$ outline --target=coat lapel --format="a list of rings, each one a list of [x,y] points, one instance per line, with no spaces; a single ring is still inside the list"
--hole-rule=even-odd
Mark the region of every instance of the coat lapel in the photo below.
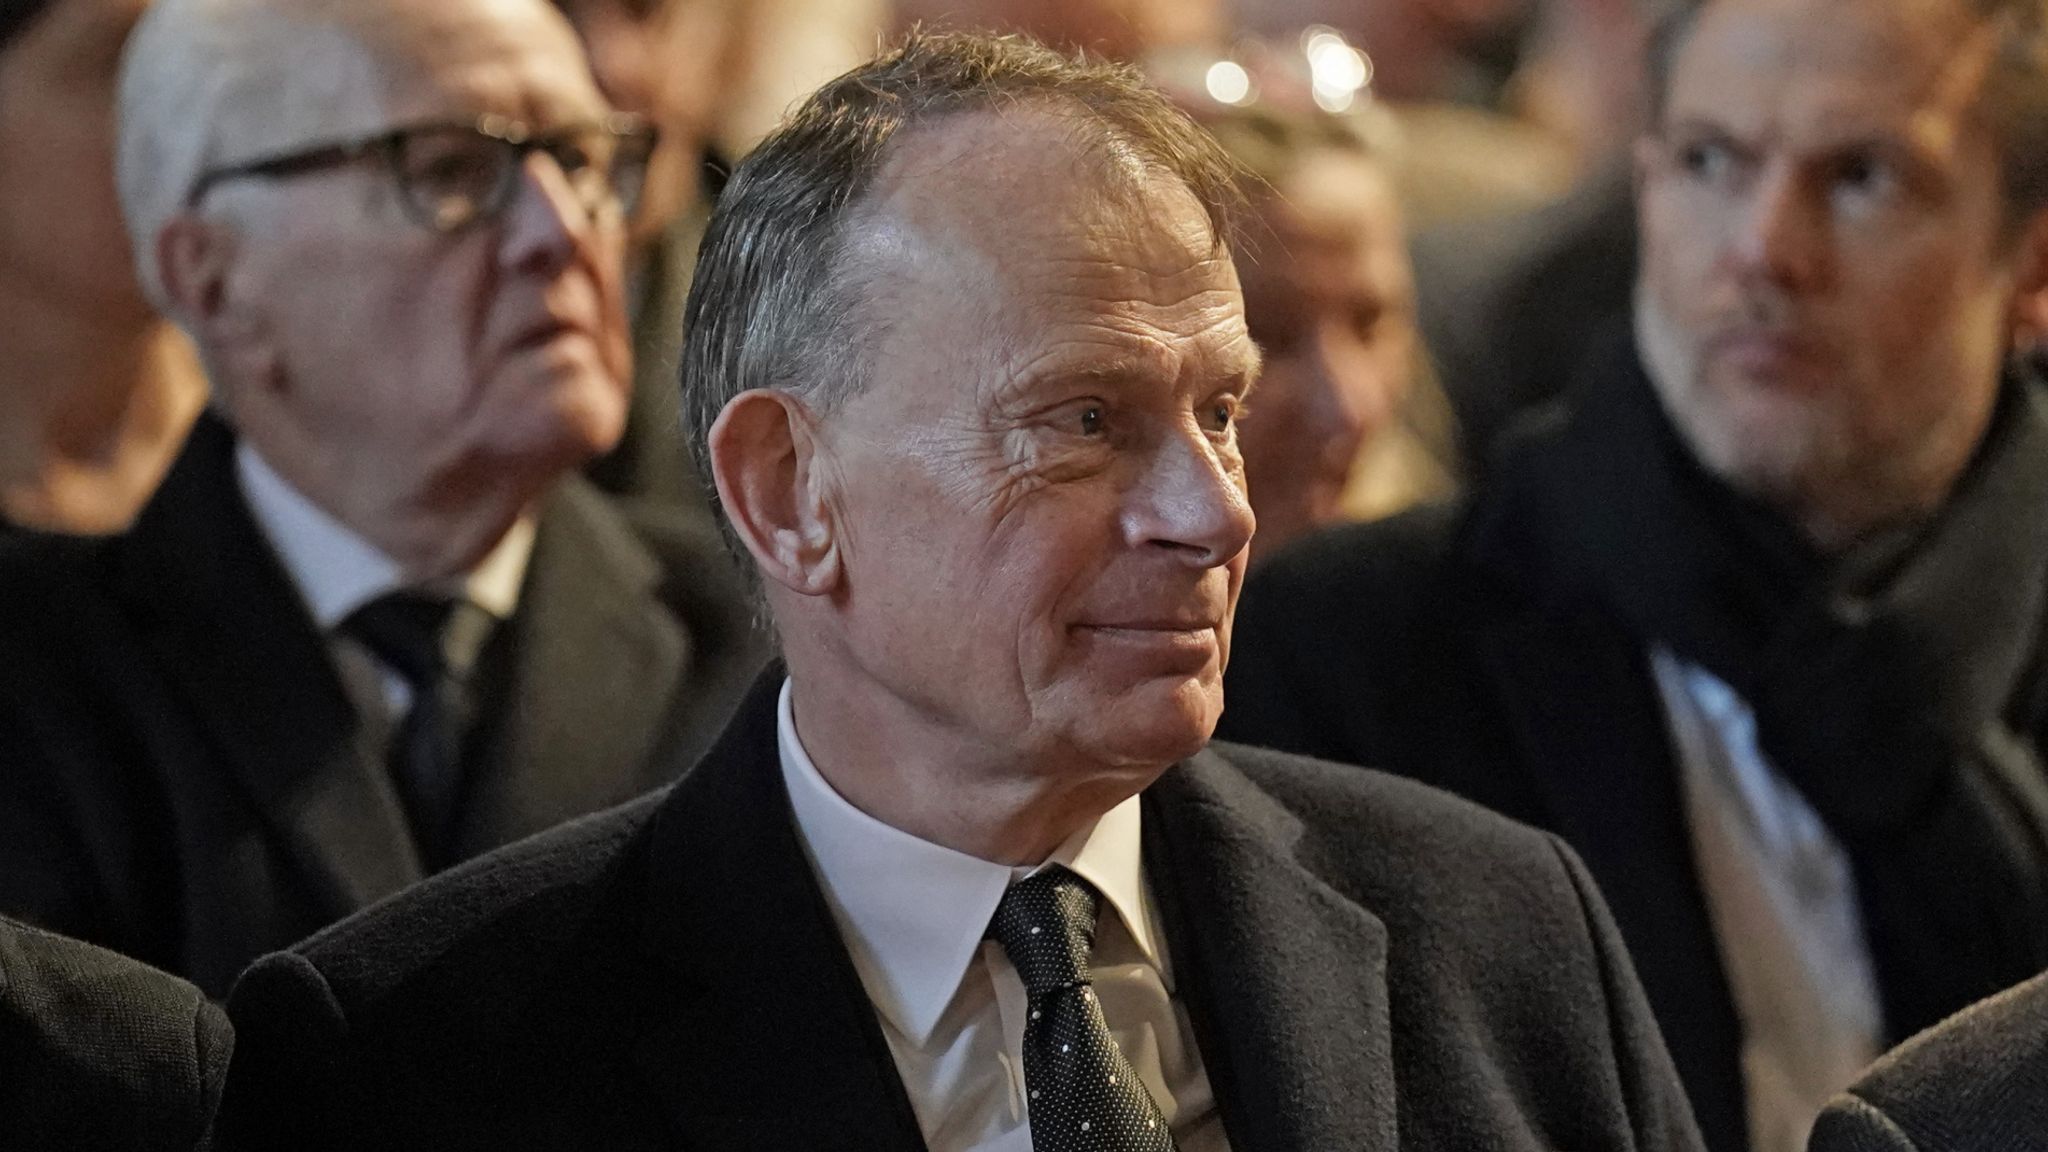
[[[554,492],[544,506],[518,612],[508,625],[506,682],[492,708],[493,731],[470,786],[457,847],[471,855],[620,801],[656,784],[648,766],[668,734],[678,687],[692,654],[689,638],[655,596],[660,568],[593,488],[573,477]]]
[[[881,1028],[802,849],[780,775],[774,711],[784,672],[776,666],[762,676],[715,748],[675,787],[652,828],[644,925],[658,978],[633,1058],[638,1074],[672,1120],[679,1146],[733,1152],[786,1152],[791,1149],[860,1147],[881,1152],[924,1152],[922,1138]]]
[[[1742,1115],[1740,1033],[1710,916],[1699,882],[1671,739],[1643,645],[1574,580],[1527,579],[1544,568],[1519,532],[1527,523],[1493,509],[1464,542],[1473,564],[1508,582],[1521,606],[1512,611],[1490,611],[1469,623],[1464,638],[1513,743],[1513,762],[1524,766],[1540,810],[1528,818],[1563,837],[1583,859],[1609,904],[1683,1079],[1702,1117]],[[1708,1132],[1712,1143],[1740,1141],[1740,1134]]]
[[[422,878],[420,866],[395,794],[357,739],[358,724],[327,649],[283,568],[262,537],[234,481],[232,432],[210,414],[200,421],[164,485],[122,545],[121,596],[138,618],[145,644],[165,680],[195,713],[208,740],[323,905],[321,918],[338,918]],[[211,764],[173,766],[172,772],[211,770]]]
[[[1146,867],[1162,903],[1178,994],[1188,1007],[1234,1152],[1323,1152],[1330,1149],[1393,1152],[1398,1139],[1386,969],[1387,939],[1383,923],[1318,878],[1294,853],[1302,834],[1300,823],[1212,750],[1170,770],[1146,793]]]

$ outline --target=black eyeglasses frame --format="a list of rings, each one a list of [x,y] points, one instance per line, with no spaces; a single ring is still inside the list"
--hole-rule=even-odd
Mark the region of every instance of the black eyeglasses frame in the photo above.
[[[379,159],[399,188],[401,203],[412,220],[434,232],[454,233],[500,214],[509,204],[526,157],[535,151],[546,151],[568,170],[556,150],[579,134],[595,130],[609,134],[617,144],[605,182],[624,219],[631,217],[637,206],[649,161],[659,141],[658,131],[640,117],[615,112],[599,120],[568,123],[537,132],[523,122],[490,113],[471,121],[447,120],[417,122],[354,139],[330,142],[215,168],[202,173],[186,198],[186,207],[195,207],[216,187],[229,180],[249,178],[282,179],[359,162],[367,158]],[[466,131],[513,148],[516,154],[486,198],[469,216],[451,224],[438,219],[413,191],[402,159],[404,150],[413,139],[428,133]],[[629,189],[619,187],[622,158],[635,177]],[[595,213],[603,205],[584,203],[585,210]]]

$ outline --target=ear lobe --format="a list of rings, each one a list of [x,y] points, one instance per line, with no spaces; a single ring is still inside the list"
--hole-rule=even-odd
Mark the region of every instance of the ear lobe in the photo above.
[[[835,592],[841,576],[839,530],[827,486],[828,474],[810,411],[789,393],[751,389],[728,402],[709,433],[708,448],[719,498],[735,530],[766,578],[804,596],[821,596]]]

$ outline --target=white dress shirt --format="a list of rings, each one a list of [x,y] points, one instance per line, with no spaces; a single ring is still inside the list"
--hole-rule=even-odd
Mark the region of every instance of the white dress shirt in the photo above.
[[[1650,657],[1677,749],[1696,861],[1743,1031],[1741,1059],[1754,1152],[1801,1152],[1821,1108],[1882,1051],[1882,1011],[1850,860],[1821,819],[1762,753],[1752,711],[1726,683],[1658,648]]]
[[[404,678],[378,661],[365,647],[337,631],[352,612],[406,585],[399,565],[364,538],[303,495],[273,469],[246,440],[237,444],[237,478],[257,525],[270,544],[322,634],[326,635],[354,695],[351,670],[368,666],[376,669],[382,708],[388,717],[402,717],[410,707],[411,691]],[[532,517],[522,517],[474,570],[435,589],[448,596],[464,598],[502,622],[515,612],[536,535]]]
[[[1142,870],[1140,801],[1134,796],[1070,839],[1040,866],[1019,868],[987,862],[911,836],[867,815],[842,798],[821,775],[800,742],[787,680],[780,698],[778,729],[781,766],[801,838],[880,1023],[928,1147],[934,1152],[1031,1152],[1022,1052],[1027,997],[1022,983],[1000,946],[983,935],[1008,885],[1048,865],[1064,864],[1103,895],[1092,968],[1098,999],[1113,1036],[1167,1121],[1182,1152],[1228,1152],[1223,1130],[1187,1015],[1175,999],[1166,943]]]

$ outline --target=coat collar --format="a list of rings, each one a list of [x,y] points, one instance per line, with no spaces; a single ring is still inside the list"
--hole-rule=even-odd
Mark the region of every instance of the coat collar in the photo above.
[[[486,651],[484,676],[497,675],[494,730],[486,734],[477,762],[488,767],[470,781],[456,840],[465,856],[537,832],[588,811],[625,800],[652,784],[647,769],[673,731],[679,688],[696,655],[691,639],[656,595],[662,568],[612,508],[586,481],[570,476],[544,500],[518,612]]]
[[[847,1146],[853,1132],[864,1147],[901,1152],[922,1150],[918,1125],[876,1016],[799,843],[776,752],[775,702],[782,670],[765,672],[713,751],[675,787],[651,826],[642,925],[659,984],[633,1055],[634,1068],[690,1145],[740,1152]],[[1161,901],[1176,972],[1235,1152],[1319,1152],[1330,1148],[1393,1149],[1397,1140],[1386,974],[1386,934],[1379,920],[1325,883],[1297,854],[1301,825],[1218,754],[1210,751],[1170,770],[1146,793],[1146,861]]]
[[[733,1152],[783,1152],[788,1149],[848,1147],[859,1132],[859,1145],[882,1152],[924,1152],[919,1128],[878,1022],[800,846],[777,758],[775,704],[783,672],[778,664],[762,674],[715,747],[672,791],[651,827],[643,924],[658,984],[632,1058],[642,1081],[670,1114],[681,1145]]]
[[[286,853],[308,879],[321,916],[335,920],[422,879],[425,873],[379,751],[365,746],[360,722],[335,669],[328,642],[257,524],[235,478],[235,435],[211,413],[202,416],[163,486],[120,545],[116,586],[140,624],[145,645]],[[688,638],[655,596],[660,566],[588,484],[572,476],[544,501],[517,614],[490,647],[502,653],[496,727],[486,735],[463,808],[457,849],[470,855],[626,798],[648,785],[645,769],[667,734],[677,687],[693,654]]]
[[[161,488],[121,544],[116,587],[137,616],[145,647],[194,714],[263,819],[311,883],[323,913],[337,918],[421,879],[422,872],[398,800],[370,751],[358,745],[357,721],[326,646],[277,558],[262,537],[234,480],[234,435],[225,423],[210,413],[202,416]]]
[[[1163,904],[1170,950],[1234,1152],[1311,1152],[1328,1149],[1392,1150],[1399,1144],[1387,972],[1387,934],[1383,922],[1324,881],[1304,851],[1302,825],[1214,748],[1172,768],[1147,793],[1147,862]]]

